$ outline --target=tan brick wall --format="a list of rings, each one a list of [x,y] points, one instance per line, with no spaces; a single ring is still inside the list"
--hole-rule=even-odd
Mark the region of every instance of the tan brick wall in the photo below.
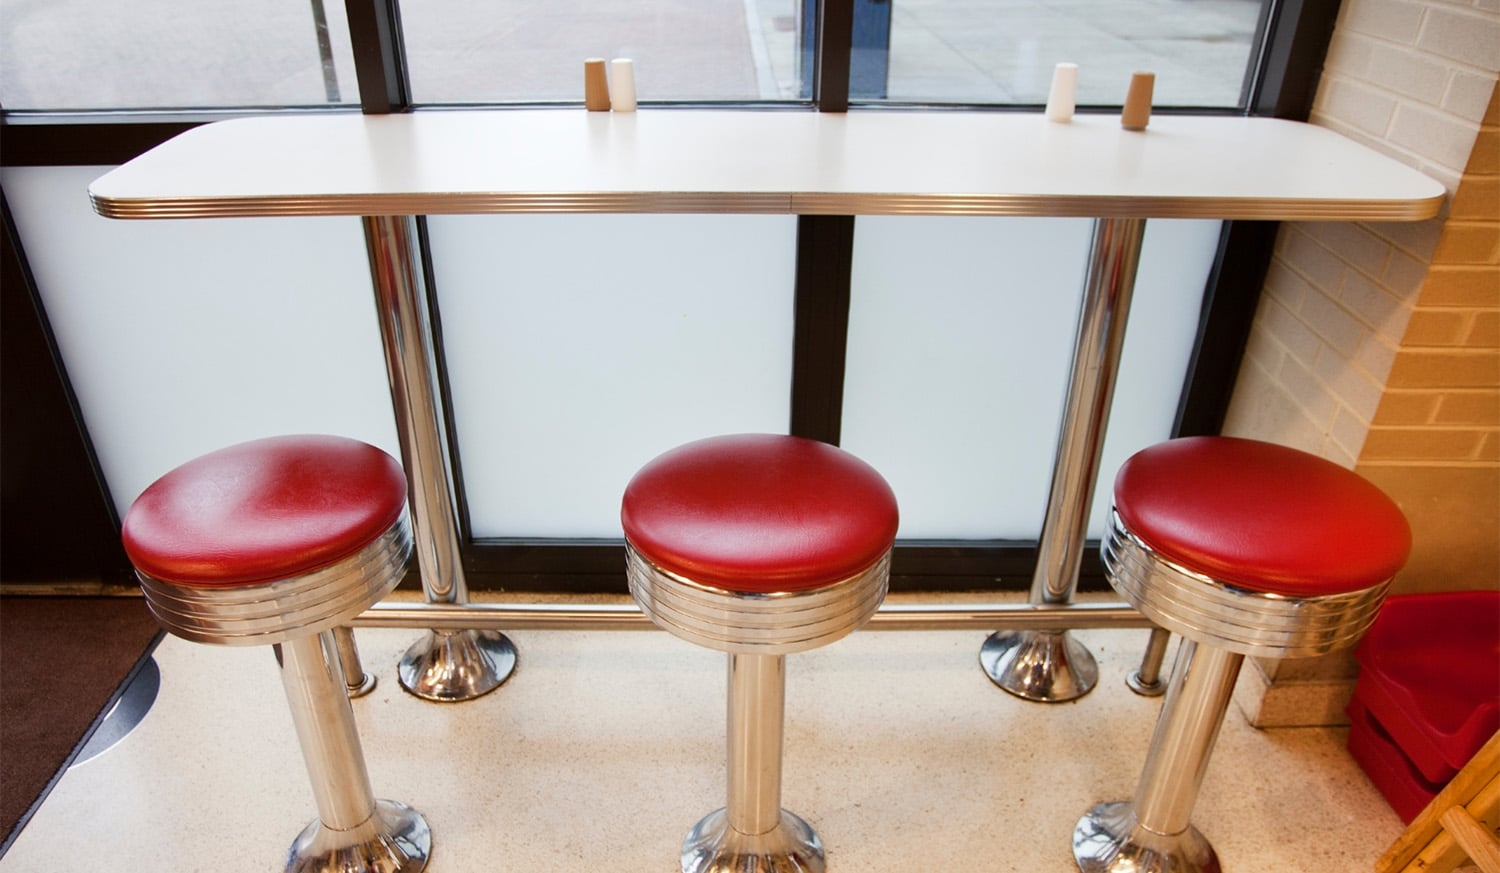
[[[1300,447],[1357,470],[1396,498],[1414,527],[1414,552],[1393,590],[1428,591],[1500,587],[1500,135],[1497,131],[1500,9],[1494,0],[1344,0],[1311,119],[1425,172],[1445,184],[1451,196],[1443,215],[1427,222],[1384,224],[1283,224],[1224,431]],[[1235,697],[1253,724],[1264,726],[1338,723],[1353,688],[1355,664],[1347,652],[1301,661],[1252,659]]]
[[[1497,88],[1452,202],[1430,265],[1356,468],[1400,500],[1412,521],[1415,535],[1414,555],[1396,585],[1401,591],[1500,587],[1500,148],[1500,92]]]
[[[1495,121],[1500,60],[1500,14],[1492,0],[1468,2],[1349,0],[1343,5],[1311,119],[1421,170],[1446,184],[1452,197],[1442,217],[1419,223],[1304,223],[1283,225],[1224,431],[1271,440],[1315,452],[1376,479],[1401,502],[1418,531],[1417,554],[1397,585],[1402,590],[1500,586],[1500,248],[1500,134]]]

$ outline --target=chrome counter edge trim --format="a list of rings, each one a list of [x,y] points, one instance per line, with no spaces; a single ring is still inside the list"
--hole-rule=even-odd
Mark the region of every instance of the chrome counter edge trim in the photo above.
[[[223,217],[440,215],[445,214],[546,214],[550,213],[880,215],[970,215],[1026,217],[1156,218],[1303,221],[1416,221],[1436,216],[1442,204],[1443,196],[1417,200],[1339,200],[1301,201],[1153,196],[878,194],[714,192],[497,192],[460,194],[444,193],[253,196],[242,197],[118,198],[89,194],[96,213],[111,219],[166,219]]]

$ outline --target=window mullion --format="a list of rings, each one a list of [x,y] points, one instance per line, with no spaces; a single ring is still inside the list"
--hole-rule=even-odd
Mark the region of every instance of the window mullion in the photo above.
[[[844,112],[848,109],[854,0],[823,0],[819,4],[819,20],[813,89],[813,102],[822,112]]]
[[[346,0],[346,10],[353,50],[361,107],[365,114],[386,114],[406,111],[410,106],[410,101],[398,11],[394,0]]]

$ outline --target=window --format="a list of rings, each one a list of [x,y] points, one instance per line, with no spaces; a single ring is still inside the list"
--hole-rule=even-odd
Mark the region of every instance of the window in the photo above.
[[[0,103],[8,110],[85,110],[291,107],[359,103],[348,29],[341,0],[262,0],[254,3],[220,0],[193,2],[118,3],[107,0],[0,0]]]
[[[1156,72],[1156,106],[1230,108],[1242,106],[1267,3],[1257,0],[1092,0],[864,0],[856,6],[854,53],[851,66],[851,97],[913,102],[1044,105],[1057,62],[1079,63],[1078,105],[1120,106],[1133,70]]]
[[[92,262],[90,223],[102,223],[128,254],[167,262],[199,247],[172,246],[186,230],[171,222],[106,222],[91,215],[79,193],[78,164],[115,164],[200,119],[193,111],[388,110],[464,105],[581,104],[584,58],[632,58],[641,102],[842,106],[1041,107],[1056,62],[1078,62],[1081,108],[1119,106],[1132,71],[1154,71],[1157,107],[1305,116],[1322,45],[1292,37],[1331,30],[1332,9],[1304,7],[1271,15],[1271,0],[831,0],[825,17],[850,25],[847,41],[821,32],[817,0],[639,0],[613,4],[572,0],[223,0],[149,6],[86,0],[0,0],[0,95],[6,194],[22,236],[53,318],[71,318],[57,300],[118,293],[115,276],[103,275],[96,290],[57,266]],[[933,493],[910,506],[911,535],[959,544],[930,560],[909,548],[905,572],[940,586],[1029,576],[1026,542],[1041,506],[1035,494],[1000,493],[985,484],[998,476],[991,421],[1011,421],[1027,404],[990,390],[951,434],[932,422],[970,399],[933,390],[944,369],[1003,379],[1017,369],[989,359],[1008,350],[985,337],[937,355],[905,308],[1014,290],[985,278],[983,258],[1005,257],[1006,276],[1041,247],[1003,255],[1025,237],[1005,222],[820,216],[793,221],[735,217],[711,222],[720,250],[740,252],[751,234],[761,261],[728,277],[701,268],[644,291],[682,302],[687,322],[735,328],[734,366],[751,361],[755,378],[698,364],[691,375],[755,391],[756,402],[724,405],[755,420],[721,426],[772,430],[790,393],[793,418],[823,428]],[[460,487],[470,584],[576,588],[615,578],[614,554],[603,571],[591,541],[613,537],[608,476],[581,470],[598,492],[585,493],[541,464],[519,477],[515,458],[531,459],[529,445],[497,459],[508,433],[473,410],[533,375],[515,360],[547,358],[549,376],[582,386],[559,429],[614,448],[611,429],[631,424],[588,373],[573,373],[567,344],[497,346],[482,324],[520,308],[556,320],[562,336],[607,335],[617,320],[609,309],[554,295],[557,277],[511,253],[496,263],[497,238],[537,256],[543,231],[576,248],[579,227],[607,241],[629,231],[657,241],[704,237],[709,222],[681,217],[462,217],[429,222],[430,274],[447,323],[446,374],[460,475],[509,477],[505,494]],[[1211,271],[1218,223],[1152,224],[1197,252],[1190,271],[1175,254],[1159,259],[1182,287],[1140,279],[1136,303],[1191,320],[1205,273],[1257,286],[1271,237],[1231,227],[1221,254],[1234,265]],[[364,252],[350,222],[272,222],[298,238],[258,248],[250,231],[218,220],[203,224],[233,251],[297,250],[312,262],[349,268],[293,300],[305,304],[360,285],[342,300],[363,319]],[[1153,353],[1178,356],[1164,366],[1150,426],[1166,430],[1185,355],[1233,345],[1250,320],[1221,288],[1211,293],[1196,346],[1190,323],[1175,326],[1181,342],[1151,344]],[[1231,386],[1233,360],[1194,368],[1179,415],[1189,433],[1212,429]],[[360,364],[346,374],[361,387],[360,418],[327,427],[390,442],[381,375]],[[848,341],[847,373],[808,372],[787,359],[807,329],[824,346]],[[106,458],[107,486],[125,500],[148,472]],[[1042,471],[1052,450],[1046,412],[1032,410],[1026,430]],[[681,256],[679,243],[640,247],[642,276]],[[89,371],[115,380],[113,359],[77,368],[84,419],[91,419]],[[107,336],[119,325],[80,317],[59,332],[68,350],[94,347],[71,337],[92,324]],[[849,58],[847,88],[834,73],[816,82],[823,45],[829,59]],[[80,228],[57,229],[37,218],[61,202]],[[371,362],[376,339],[367,326],[347,338]],[[1048,316],[1049,330],[1063,338],[1072,329],[1065,306]],[[950,305],[948,319],[992,317],[998,296],[977,313]],[[1070,301],[1077,279],[1060,277],[1051,302]],[[848,331],[824,314],[843,292]],[[900,469],[899,458],[940,458],[947,466]],[[107,416],[95,410],[88,426],[109,443]],[[1047,239],[1082,246],[1078,228]],[[192,408],[199,421],[229,422],[228,417]],[[915,270],[924,278],[892,286],[891,279]],[[696,282],[722,299],[696,300]],[[579,288],[603,287],[598,277],[581,276]],[[954,487],[968,503],[948,505]]]
[[[1119,106],[1132,70],[1157,72],[1157,106],[1234,109],[1243,106],[1270,0],[847,0],[853,4],[849,96],[853,100],[948,104],[1039,105],[1045,101],[1053,67],[1062,60],[1080,63],[1079,105]],[[644,102],[805,101],[813,96],[818,0],[645,0],[608,4],[580,0],[402,0],[397,14],[411,102],[418,105],[581,101],[583,59],[629,57],[635,61],[638,96]],[[345,4],[334,0],[271,0],[254,4],[220,0],[149,7],[92,0],[0,0],[0,103],[10,110],[259,108],[356,104],[359,98]]]

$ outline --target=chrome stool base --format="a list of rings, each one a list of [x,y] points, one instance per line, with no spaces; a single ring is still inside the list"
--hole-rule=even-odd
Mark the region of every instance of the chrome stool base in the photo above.
[[[747,834],[734,830],[728,823],[727,809],[720,809],[703,818],[690,832],[683,846],[681,864],[683,873],[822,873],[826,870],[825,855],[820,839],[810,826],[797,816],[783,809],[779,825],[764,834]]]
[[[1082,873],[1220,873],[1221,869],[1216,853],[1206,839],[1192,826],[1177,834],[1163,835],[1147,829],[1139,824],[1132,801],[1099,804],[1081,818],[1073,833],[1073,855]]]
[[[377,800],[375,811],[365,823],[350,830],[333,830],[316,819],[294,842],[288,854],[286,873],[343,873],[356,870],[366,873],[418,873],[426,868],[431,849],[431,835],[429,827],[421,815],[406,805],[395,801]]]
[[[425,700],[441,702],[461,702],[479,697],[501,686],[512,674],[516,661],[516,651],[510,640],[496,630],[468,630],[456,631],[430,630],[408,649],[398,664],[398,680],[405,691]]]
[[[1036,702],[1066,702],[1083,696],[1094,688],[1098,680],[1097,662],[1090,651],[1066,631],[1013,630],[996,632],[985,640],[980,653],[980,664],[993,683],[1017,697]]]

